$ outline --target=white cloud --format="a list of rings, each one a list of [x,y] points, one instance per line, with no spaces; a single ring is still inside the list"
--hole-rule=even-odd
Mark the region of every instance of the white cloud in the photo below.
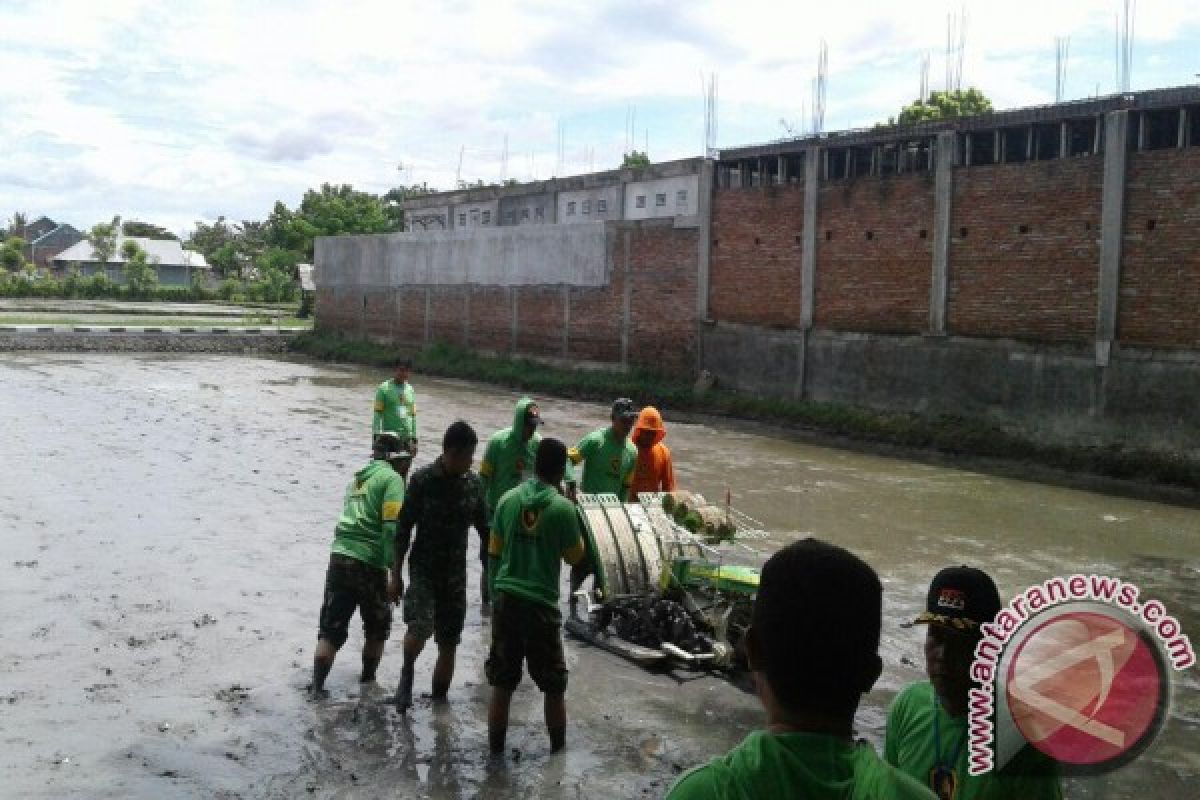
[[[546,177],[556,170],[559,124],[566,129],[566,172],[614,165],[621,158],[627,109],[637,107],[637,147],[649,129],[651,156],[661,159],[693,155],[700,149],[700,72],[719,72],[722,144],[729,145],[781,136],[780,117],[798,122],[809,95],[818,42],[828,41],[830,70],[827,127],[859,126],[886,117],[916,94],[921,53],[931,53],[931,85],[941,85],[947,12],[961,6],[940,0],[883,3],[855,0],[823,5],[747,0],[686,4],[647,0],[596,0],[585,5],[556,2],[383,2],[159,3],[111,0],[105,3],[5,5],[0,18],[0,141],[7,155],[0,177],[0,215],[18,208],[83,225],[120,213],[182,229],[197,217],[262,218],[276,198],[294,206],[305,189],[328,180],[380,192],[403,180],[451,186],[462,154],[462,177],[498,179],[507,134],[509,177]],[[967,2],[966,81],[982,87],[1002,107],[1050,101],[1053,93],[1053,36],[1072,35],[1070,86],[1078,96],[1111,89],[1114,0],[1014,0],[1004,3]],[[1188,44],[1200,30],[1200,7],[1168,0],[1140,0],[1137,19],[1138,87],[1194,80]]]

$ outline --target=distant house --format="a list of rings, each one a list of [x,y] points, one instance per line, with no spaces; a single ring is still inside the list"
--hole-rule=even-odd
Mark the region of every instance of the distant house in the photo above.
[[[59,227],[58,223],[47,217],[42,216],[32,222],[25,225],[20,233],[23,239],[28,243],[50,232]]]
[[[95,259],[93,244],[85,239],[60,252],[52,261],[54,269],[65,271],[76,265],[82,276],[88,277],[103,270],[114,283],[124,283],[122,247],[126,241],[134,241],[147,253],[148,259],[157,269],[159,284],[163,286],[190,286],[195,272],[200,271],[207,283],[212,270],[203,255],[195,251],[184,249],[179,241],[167,239],[151,239],[144,237],[130,237],[118,235],[115,250],[106,263]]]
[[[50,267],[54,259],[59,253],[83,240],[85,235],[69,224],[61,224],[28,242],[26,246],[26,259],[40,268]]]

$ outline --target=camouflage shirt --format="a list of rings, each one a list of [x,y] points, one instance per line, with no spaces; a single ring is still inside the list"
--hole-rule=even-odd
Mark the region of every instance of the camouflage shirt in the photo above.
[[[468,538],[468,528],[473,526],[486,542],[489,530],[483,483],[473,470],[457,478],[448,476],[443,469],[440,458],[433,463],[417,470],[409,477],[398,527],[402,538],[404,530],[412,533],[411,548],[408,559],[410,572],[417,570],[429,575],[465,574]]]

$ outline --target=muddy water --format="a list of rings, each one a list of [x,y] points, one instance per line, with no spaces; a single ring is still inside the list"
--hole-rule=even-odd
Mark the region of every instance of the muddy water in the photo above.
[[[450,704],[435,707],[423,696],[404,720],[382,702],[400,674],[394,646],[384,658],[378,687],[356,684],[361,634],[355,628],[329,680],[330,700],[314,705],[304,700],[329,540],[344,483],[366,457],[371,389],[382,376],[359,369],[248,358],[41,354],[0,356],[0,694],[0,796],[91,797],[474,797],[660,797],[678,770],[729,748],[761,720],[754,698],[710,677],[646,674],[604,653],[569,642],[569,751],[551,757],[542,731],[539,697],[527,680],[517,692],[509,744],[515,751],[502,767],[487,763],[482,656],[487,622],[470,609]],[[921,677],[920,634],[898,627],[921,606],[925,585],[936,568],[961,561],[988,566],[1007,595],[1056,573],[1085,570],[1121,575],[1161,599],[1200,641],[1200,512],[828,449],[713,426],[675,424],[669,437],[682,483],[715,497],[730,489],[738,505],[779,533],[760,549],[809,533],[844,544],[875,563],[886,583],[884,678],[859,713],[861,735],[879,743],[886,704],[901,685]],[[1112,776],[1069,782],[1069,798],[1193,797],[1200,774],[1200,689],[1194,672],[1176,682],[1168,730],[1143,758]],[[439,430],[459,416],[486,434],[509,423],[514,396],[503,390],[417,379],[426,462]],[[603,407],[545,399],[546,433],[570,440],[602,422]],[[428,689],[431,653],[418,665],[418,688]]]

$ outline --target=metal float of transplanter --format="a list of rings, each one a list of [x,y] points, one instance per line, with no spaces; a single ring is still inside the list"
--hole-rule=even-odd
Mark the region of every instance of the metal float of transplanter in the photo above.
[[[664,508],[664,493],[641,493],[636,502],[623,503],[611,494],[579,495],[579,510],[585,537],[593,560],[593,586],[575,593],[586,602],[587,619],[573,616],[565,623],[568,633],[646,667],[675,662],[696,668],[736,671],[745,667],[744,637],[758,584],[758,569],[726,563],[729,547],[717,547],[679,523]],[[767,537],[761,524],[727,506],[722,511],[735,547],[749,550],[742,540]]]

